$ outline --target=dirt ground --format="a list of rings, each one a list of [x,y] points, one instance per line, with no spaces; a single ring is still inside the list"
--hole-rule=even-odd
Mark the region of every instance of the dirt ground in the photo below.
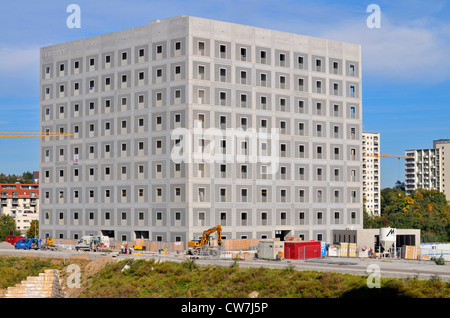
[[[70,279],[71,272],[64,271],[60,272],[60,279],[63,290],[66,298],[77,298],[85,288],[89,278],[110,263],[116,262],[118,260],[111,257],[105,257],[94,260],[81,260],[77,261],[72,259],[70,261],[71,264],[76,264],[80,266],[80,271],[81,275],[80,280],[80,288],[76,288],[68,285],[68,279]],[[71,285],[70,282],[69,280],[69,285]]]

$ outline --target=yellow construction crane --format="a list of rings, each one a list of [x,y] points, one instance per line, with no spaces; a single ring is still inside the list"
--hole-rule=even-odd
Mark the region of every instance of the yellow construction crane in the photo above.
[[[0,132],[0,137],[57,137],[68,136],[72,136],[72,134],[65,133],[49,132]]]
[[[414,157],[409,156],[393,155],[381,153],[371,153],[363,152],[363,157],[367,157],[371,156],[372,157],[378,157],[393,158],[397,158],[399,161],[401,158],[408,159],[414,159]]]

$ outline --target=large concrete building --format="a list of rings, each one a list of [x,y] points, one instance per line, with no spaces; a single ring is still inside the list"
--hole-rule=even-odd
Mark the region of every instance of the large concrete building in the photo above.
[[[41,235],[59,238],[78,238],[84,235],[101,233],[119,240],[142,238],[163,241],[187,241],[198,237],[206,229],[221,223],[225,239],[291,237],[330,241],[332,229],[362,228],[362,205],[361,146],[362,124],[361,87],[361,49],[359,45],[194,17],[180,16],[174,18],[152,21],[149,25],[41,48],[41,79],[40,126],[43,131],[70,132],[72,137],[42,138],[40,143]]]
[[[410,194],[415,190],[420,188],[428,190],[437,190],[444,193],[446,195],[447,201],[450,201],[450,183],[445,181],[445,171],[450,171],[450,157],[445,154],[450,154],[450,139],[433,140],[433,148],[425,149],[416,149],[406,150],[405,153],[406,158],[405,161],[405,184],[406,194]]]
[[[363,189],[364,205],[367,213],[371,215],[380,216],[380,203],[381,198],[380,185],[381,168],[380,161],[380,134],[373,132],[363,132],[362,137],[363,165],[362,169],[363,173]]]

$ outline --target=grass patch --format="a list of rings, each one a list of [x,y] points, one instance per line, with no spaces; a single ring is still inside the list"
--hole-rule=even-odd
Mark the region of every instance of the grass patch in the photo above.
[[[420,280],[416,277],[406,279],[380,278],[381,288],[367,288],[367,276],[352,275],[333,272],[300,271],[289,265],[284,269],[254,268],[242,268],[233,263],[232,266],[200,266],[192,260],[181,262],[159,262],[155,260],[127,260],[105,263],[93,271],[87,269],[94,263],[90,261],[67,261],[52,259],[25,257],[0,257],[0,288],[4,289],[20,282],[30,276],[35,276],[47,269],[59,269],[63,280],[68,277],[64,270],[70,263],[75,262],[81,266],[82,280],[82,288],[69,297],[96,298],[246,298],[255,291],[260,298],[372,298],[376,297],[403,298],[450,298],[450,283],[444,282],[436,276],[428,280]],[[124,269],[127,264],[129,269]]]
[[[24,280],[29,276],[37,276],[46,269],[60,269],[62,264],[56,264],[50,259],[31,258],[23,257],[0,257],[0,288],[4,289],[19,283]]]
[[[367,276],[362,276],[330,272],[298,271],[290,267],[283,269],[253,268],[246,269],[235,266],[222,267],[218,266],[199,266],[194,261],[188,260],[181,263],[171,262],[160,262],[153,260],[136,260],[131,263],[127,261],[123,261],[107,266],[92,277],[90,285],[79,297],[106,298],[112,297],[141,298],[246,298],[256,290],[261,298],[351,298],[371,297],[450,298],[449,284],[439,280],[397,279],[381,279],[381,288],[367,288]],[[127,263],[131,268],[122,271]]]

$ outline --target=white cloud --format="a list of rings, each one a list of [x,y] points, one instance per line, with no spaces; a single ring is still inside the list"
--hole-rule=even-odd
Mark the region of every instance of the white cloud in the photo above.
[[[448,39],[448,33],[449,23],[442,24],[442,28],[419,21],[408,24],[398,25],[391,24],[383,15],[380,29],[370,29],[361,23],[357,24],[353,21],[334,28],[330,31],[323,31],[322,37],[362,44],[362,67],[365,74],[383,77],[387,81],[418,82],[426,84],[432,84],[442,82],[450,79],[450,60],[448,56],[450,49],[450,43]]]
[[[40,53],[39,47],[24,48],[16,47],[2,47],[0,50],[0,70],[3,72],[17,71],[18,70],[29,69],[30,66],[34,66],[39,63]]]
[[[340,2],[334,2],[330,5],[319,2],[312,2],[286,1],[290,4],[289,10],[277,11],[270,15],[259,11],[250,15],[249,19],[257,17],[266,22],[264,26],[291,32],[352,43],[360,44],[362,48],[362,64],[363,76],[378,80],[383,83],[392,82],[435,84],[450,80],[450,60],[448,56],[450,52],[450,24],[447,13],[448,9],[447,2],[438,0],[431,4],[419,0],[379,1],[373,3],[379,3],[381,10],[381,28],[368,29],[366,22],[371,13],[366,11],[368,4],[358,3],[351,5]]]
[[[39,67],[40,51],[39,47],[8,47],[8,48],[0,46],[0,95],[3,97],[15,97],[24,96],[24,92],[30,93],[34,93],[38,92],[39,78]]]

